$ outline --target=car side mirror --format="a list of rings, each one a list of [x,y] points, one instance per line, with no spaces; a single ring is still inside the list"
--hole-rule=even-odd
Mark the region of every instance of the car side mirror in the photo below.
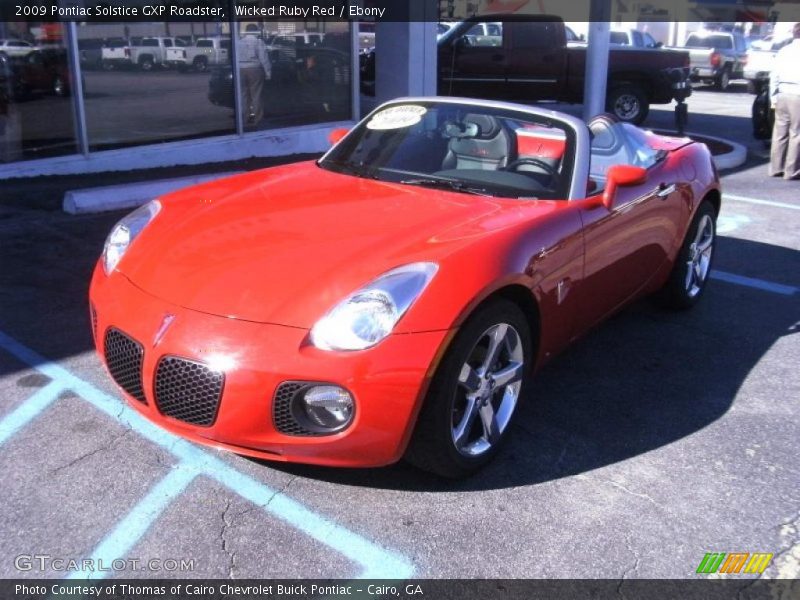
[[[655,43],[654,48],[658,49],[663,47],[663,42],[659,42],[661,41]]]
[[[609,210],[611,210],[616,192],[617,188],[622,187],[627,187],[644,184],[647,179],[647,171],[645,168],[631,165],[614,165],[607,170],[606,177],[606,184],[603,196],[603,204]]]
[[[328,139],[331,145],[332,146],[338,143],[341,139],[345,137],[349,131],[349,128],[339,127],[341,128],[336,128],[331,131],[328,136]]]

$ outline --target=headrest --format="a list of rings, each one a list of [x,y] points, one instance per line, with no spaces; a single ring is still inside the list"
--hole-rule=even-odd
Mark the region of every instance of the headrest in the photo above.
[[[464,118],[464,123],[472,123],[478,126],[479,130],[477,137],[480,139],[490,139],[496,136],[500,130],[500,126],[496,118],[488,115],[472,114],[467,114]]]

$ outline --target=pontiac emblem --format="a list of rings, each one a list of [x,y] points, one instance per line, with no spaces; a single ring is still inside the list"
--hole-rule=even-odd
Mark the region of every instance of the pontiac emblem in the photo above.
[[[170,313],[166,313],[163,318],[161,324],[156,333],[153,340],[153,347],[155,347],[161,340],[169,328],[176,317],[176,315]]]

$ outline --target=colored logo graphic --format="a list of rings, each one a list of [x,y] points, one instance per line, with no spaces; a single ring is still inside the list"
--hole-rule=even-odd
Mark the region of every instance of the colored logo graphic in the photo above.
[[[760,574],[767,568],[773,557],[773,553],[706,553],[695,572],[706,574],[722,573],[731,574]]]

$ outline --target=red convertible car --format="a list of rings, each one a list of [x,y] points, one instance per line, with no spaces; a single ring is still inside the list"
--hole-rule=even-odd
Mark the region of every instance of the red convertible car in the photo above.
[[[674,308],[690,308],[703,294],[712,260],[721,195],[717,173],[707,148],[688,139],[661,137],[602,115],[588,124],[555,111],[497,102],[427,97],[399,99],[379,106],[350,131],[337,130],[330,136],[334,145],[321,159],[256,171],[192,187],[154,200],[121,220],[111,232],[94,273],[90,293],[91,318],[98,354],[132,406],[152,421],[186,438],[254,457],[338,466],[383,466],[405,457],[417,466],[448,477],[466,476],[490,461],[508,435],[518,404],[531,395],[532,373],[581,334],[629,302],[652,293]]]

